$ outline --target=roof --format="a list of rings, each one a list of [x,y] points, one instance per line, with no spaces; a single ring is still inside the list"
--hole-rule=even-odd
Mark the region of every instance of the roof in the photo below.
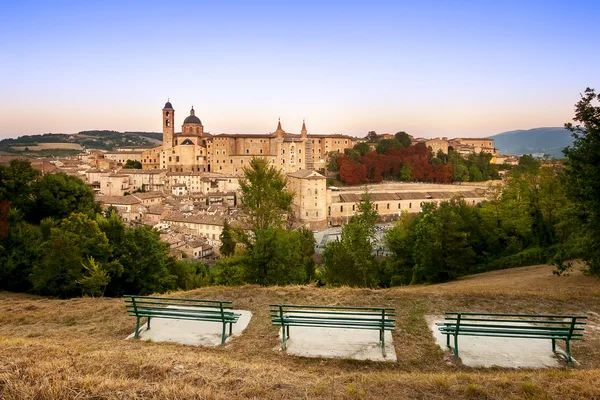
[[[212,225],[218,225],[223,226],[225,219],[225,217],[221,215],[210,215],[204,214],[188,215],[177,212],[172,212],[165,215],[162,219],[162,221],[181,222],[186,223],[192,223]]]
[[[164,109],[173,109],[172,104],[171,105],[170,101],[167,101],[165,104]]]
[[[476,198],[483,197],[485,193],[481,193],[475,190],[469,191],[458,191],[452,192],[448,191],[416,192],[399,192],[377,193],[371,193],[371,201],[375,202],[382,201],[420,200],[433,199],[449,199],[455,196],[461,196],[465,198]],[[362,195],[354,193],[339,193],[340,202],[347,203],[358,203]]]
[[[287,174],[288,176],[297,178],[306,179],[326,179],[325,176],[324,176],[317,172],[316,171],[304,169],[305,170],[299,170],[295,172]]]
[[[160,198],[165,197],[163,193],[159,192],[138,192],[131,195],[141,200],[145,199],[156,198]]]
[[[137,199],[133,196],[127,195],[129,196],[95,196],[95,200],[105,204],[115,205],[113,204],[121,205],[132,205],[141,203],[139,199]]]

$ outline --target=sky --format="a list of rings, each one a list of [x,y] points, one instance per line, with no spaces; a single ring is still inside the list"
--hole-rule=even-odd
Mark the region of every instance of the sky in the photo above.
[[[161,131],[163,105],[169,98],[175,110],[175,125],[180,128],[192,105],[209,133],[263,133],[275,131],[279,117],[286,132],[299,133],[304,118],[309,133],[342,133],[361,137],[371,130],[381,133],[404,131],[420,137],[472,137],[487,136],[510,130],[562,125],[573,118],[575,104],[586,87],[600,88],[600,23],[600,1],[455,0],[425,1],[188,1],[0,1],[0,138],[39,133],[72,133],[84,130]]]

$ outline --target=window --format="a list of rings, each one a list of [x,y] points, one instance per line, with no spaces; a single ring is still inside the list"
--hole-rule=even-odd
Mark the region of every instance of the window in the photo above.
[[[401,207],[401,203],[398,203],[398,208],[400,211]]]
[[[263,149],[260,149],[259,152],[261,154],[263,154]]]
[[[340,206],[340,212],[343,212],[343,206],[344,205]]]
[[[318,217],[318,210],[316,213],[316,217]]]
[[[246,149],[246,154],[249,154],[249,149]]]
[[[376,204],[375,207],[376,210],[378,210],[378,204]]]
[[[389,202],[387,205],[387,209],[390,209],[390,205]]]
[[[299,149],[298,152],[300,155],[302,153],[302,149]]]
[[[352,211],[355,211],[355,205],[352,206]]]
[[[409,209],[412,208],[412,203],[409,203]]]
[[[331,206],[329,206],[328,209],[328,215],[331,216]]]

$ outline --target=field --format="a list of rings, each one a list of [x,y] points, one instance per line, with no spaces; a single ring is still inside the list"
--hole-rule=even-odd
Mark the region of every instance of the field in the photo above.
[[[35,151],[51,149],[64,149],[77,150],[81,150],[84,148],[80,144],[76,143],[38,143],[40,144],[35,144],[24,146],[12,146],[11,148],[15,150],[22,151],[26,149],[26,148],[31,151]]]
[[[233,288],[211,287],[172,295],[190,297],[231,299],[237,308],[251,310],[254,316],[246,332],[224,348],[199,348],[174,344],[122,340],[134,330],[135,320],[127,315],[121,299],[93,298],[58,300],[11,293],[0,293],[0,399],[102,399],[265,398],[269,399],[296,398],[352,399],[357,398],[400,398],[423,399],[438,398],[491,399],[600,398],[600,279],[586,276],[577,271],[566,277],[553,276],[551,266],[533,266],[474,275],[448,284],[377,290],[344,288],[326,289],[309,286],[271,287],[246,286]],[[550,370],[472,369],[458,364],[435,345],[424,318],[427,314],[440,314],[448,310],[461,310],[495,312],[573,313],[590,316],[584,339],[574,343],[572,352],[579,365]],[[280,352],[276,328],[271,326],[268,315],[268,304],[277,302],[367,306],[394,306],[398,314],[394,339],[398,363],[381,363],[293,357]]]

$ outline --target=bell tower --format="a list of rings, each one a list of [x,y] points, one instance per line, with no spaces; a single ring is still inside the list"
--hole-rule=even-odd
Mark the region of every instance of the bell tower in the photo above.
[[[174,110],[170,102],[168,101],[162,110],[163,122],[163,149],[167,149],[173,147],[174,122]]]

